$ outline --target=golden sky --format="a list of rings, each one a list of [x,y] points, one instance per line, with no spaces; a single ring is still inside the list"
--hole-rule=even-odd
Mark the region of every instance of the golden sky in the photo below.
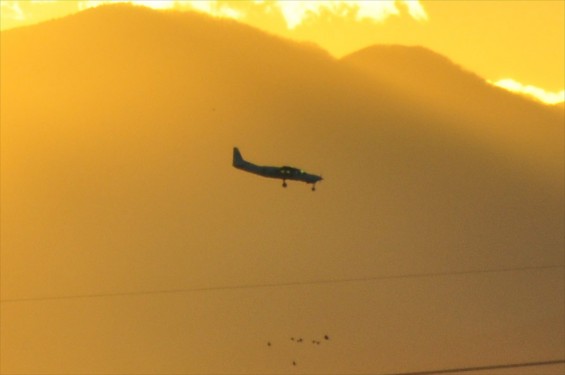
[[[0,374],[385,374],[559,360],[560,364],[496,371],[502,375],[562,375],[565,370],[565,230],[563,217],[565,172],[563,112],[496,89],[426,49],[378,45],[338,61],[325,53],[237,23],[192,12],[161,12],[133,6],[98,7],[61,21],[1,33],[0,92]],[[493,81],[505,77],[549,90],[561,90],[562,46],[542,34],[559,40],[562,4],[523,2],[367,2],[355,4],[304,2],[160,2],[149,3],[154,7],[193,8],[246,22],[276,34],[317,43],[338,57],[373,43],[423,44]],[[3,27],[8,28],[85,9],[101,2],[2,2]],[[236,145],[249,162],[274,166],[290,165],[325,177],[314,192],[302,182],[267,179],[232,168],[232,149]]]
[[[162,9],[196,10],[222,17],[233,18],[278,35],[315,43],[339,57],[373,44],[389,44],[422,45],[442,54],[493,83],[510,90],[525,93],[548,103],[563,102],[565,95],[565,2],[552,0],[521,1],[515,0],[493,1],[485,0],[445,1],[407,0],[353,1],[278,1],[274,0],[238,1],[219,0],[209,1],[162,0],[124,1]],[[59,17],[111,1],[100,0],[64,1],[33,0],[17,1],[2,0],[1,26],[3,30]]]

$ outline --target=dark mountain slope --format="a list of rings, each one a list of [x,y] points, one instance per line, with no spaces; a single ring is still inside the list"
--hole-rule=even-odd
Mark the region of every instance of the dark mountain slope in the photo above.
[[[563,264],[563,179],[562,118],[539,106],[479,84],[476,78],[430,65],[427,71],[443,88],[431,103],[406,81],[406,87],[330,57],[322,51],[271,36],[234,22],[188,13],[158,12],[126,5],[95,8],[71,17],[1,33],[1,274],[2,300],[8,299],[287,283],[286,288],[219,289],[202,292],[37,301],[2,305],[2,373],[288,373],[289,358],[258,352],[257,343],[269,335],[286,338],[304,331],[328,332],[336,345],[319,355],[318,367],[301,360],[301,371],[314,373],[353,372],[378,373],[407,368],[454,368],[486,358],[497,364],[503,346],[506,364],[524,361],[524,352],[536,358],[557,357],[562,351],[562,269],[367,282],[288,287],[293,282],[515,268]],[[293,165],[325,176],[316,193],[296,182],[283,189],[280,182],[243,173],[231,167],[232,146],[239,146],[245,158],[260,164]],[[472,86],[473,101],[499,94],[502,98],[484,112],[442,92]],[[447,360],[433,364],[439,347]]]
[[[410,99],[406,101],[420,108],[425,108],[450,126],[448,131],[458,131],[499,149],[504,148],[518,158],[523,157],[525,165],[539,160],[541,164],[554,163],[555,171],[563,168],[562,160],[563,144],[554,140],[560,138],[563,131],[563,116],[546,106],[490,85],[485,80],[455,64],[448,59],[422,47],[411,47],[390,45],[369,47],[343,58],[343,62],[369,75],[376,84],[400,91]]]

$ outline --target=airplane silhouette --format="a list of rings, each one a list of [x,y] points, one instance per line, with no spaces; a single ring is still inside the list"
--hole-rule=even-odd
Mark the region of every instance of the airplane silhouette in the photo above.
[[[323,179],[321,176],[307,173],[297,168],[286,166],[279,167],[273,166],[260,166],[244,160],[238,148],[234,146],[233,153],[233,166],[236,168],[265,177],[274,178],[278,178],[283,180],[282,187],[287,187],[286,180],[291,180],[302,181],[309,184],[312,184],[312,191],[315,191],[315,184]]]

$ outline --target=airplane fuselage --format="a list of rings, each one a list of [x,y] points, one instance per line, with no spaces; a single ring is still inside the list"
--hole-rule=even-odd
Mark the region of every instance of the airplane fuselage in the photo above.
[[[263,166],[254,164],[243,159],[238,149],[234,147],[233,154],[233,166],[238,169],[239,169],[265,177],[281,179],[283,180],[283,186],[286,187],[286,180],[292,180],[305,182],[313,185],[313,190],[315,190],[315,184],[323,178],[317,175],[307,173],[300,169],[288,166],[277,167],[275,166]]]

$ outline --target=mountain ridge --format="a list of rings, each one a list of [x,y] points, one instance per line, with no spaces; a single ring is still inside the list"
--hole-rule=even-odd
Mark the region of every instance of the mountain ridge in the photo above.
[[[317,53],[327,58],[354,62],[371,51],[375,52],[387,50],[396,50],[396,56],[391,57],[398,62],[399,50],[406,58],[410,57],[420,60],[434,60],[443,62],[443,67],[457,68],[468,77],[473,77],[484,82],[485,79],[457,64],[447,57],[421,46],[379,45],[368,46],[340,58],[334,58],[326,51],[314,43],[297,41],[278,36],[231,19],[220,19],[224,26],[233,30],[246,30],[271,39],[280,41],[284,44]],[[158,14],[162,17],[166,17],[168,22],[176,19],[178,26],[193,20],[213,24],[216,19],[210,16],[196,12],[181,12],[174,10],[155,11],[146,7],[132,4],[108,4],[101,6],[87,9],[80,12],[56,19],[46,21],[33,25],[24,26],[2,31],[3,34],[19,33],[31,28],[42,28],[51,25],[61,25],[65,23],[78,25],[92,17],[105,17],[111,26],[113,20],[120,22],[116,17],[120,13],[134,12],[139,16],[150,16],[154,17]],[[522,96],[502,90],[506,93],[523,98]],[[390,53],[388,64],[392,65],[390,59]],[[533,99],[526,98],[529,102]]]
[[[426,87],[430,89],[427,93],[437,98],[434,86],[439,86],[441,90],[449,89],[457,95],[465,94],[457,87],[474,86],[483,90],[491,95],[496,94],[500,96],[512,97],[525,105],[541,107],[546,109],[551,106],[528,97],[497,87],[487,82],[486,79],[458,64],[447,57],[422,46],[384,45],[369,46],[345,56],[341,60],[362,70],[379,80],[389,82],[396,81],[399,86],[404,85],[407,90],[424,91]],[[403,68],[401,73],[399,67]]]
[[[489,85],[477,76],[460,68],[445,57],[418,47],[370,47],[337,61],[324,51],[271,35],[231,20],[220,20],[196,13],[160,12],[141,7],[117,4],[87,10],[81,13],[39,25],[46,32],[34,33],[42,39],[30,44],[43,47],[28,55],[27,64],[42,58],[49,48],[63,48],[60,53],[68,55],[67,60],[49,68],[58,70],[61,80],[52,84],[59,85],[65,81],[65,75],[72,74],[70,80],[82,77],[91,89],[105,96],[94,77],[118,69],[125,73],[128,68],[135,71],[136,66],[124,64],[125,60],[145,59],[146,81],[143,87],[151,97],[157,87],[167,85],[154,79],[166,81],[180,93],[183,89],[170,73],[185,70],[195,71],[189,79],[193,87],[200,87],[200,93],[193,100],[200,101],[208,95],[207,100],[213,101],[214,94],[234,98],[242,97],[241,91],[247,91],[247,97],[259,103],[266,100],[277,105],[284,112],[285,103],[297,104],[288,90],[294,82],[306,81],[300,84],[306,90],[333,82],[350,88],[343,90],[318,90],[311,93],[322,100],[332,100],[363,111],[371,107],[378,107],[384,119],[396,122],[395,117],[411,116],[395,103],[404,102],[406,107],[436,117],[438,123],[451,123],[469,118],[473,120],[450,130],[473,136],[507,138],[505,129],[486,125],[477,131],[477,124],[489,124],[501,116],[516,118],[517,136],[523,137],[514,145],[509,145],[519,153],[522,146],[532,138],[530,123],[542,116],[557,116],[550,122],[558,122],[560,113]],[[416,57],[418,62],[432,60],[441,62],[425,72],[434,79],[416,80],[421,71],[418,65],[401,64],[397,55],[387,59],[363,58],[367,53],[386,50],[401,51],[405,56]],[[24,41],[18,47],[10,44],[10,35],[25,34],[34,27],[2,32],[4,50],[23,50],[4,57],[3,64],[9,66],[11,57],[26,53]],[[273,98],[265,97],[250,88],[257,85],[267,85],[275,89]],[[115,93],[115,97],[136,97],[139,102],[145,100],[141,94],[126,90]],[[22,71],[20,87],[26,87],[25,61],[13,69]],[[133,19],[127,32],[115,33],[127,19]],[[277,72],[294,72],[282,82],[276,76]],[[230,60],[229,70],[214,62]],[[65,31],[67,24],[79,28],[74,32]],[[115,73],[117,81],[132,75]],[[136,82],[128,82],[116,87],[125,89]],[[375,95],[379,99],[370,103],[364,98]],[[162,28],[160,39],[151,29]],[[215,82],[216,91],[208,90],[209,82]],[[96,26],[96,22],[103,22],[107,27],[101,30]],[[473,108],[482,106],[489,109],[479,113]],[[247,40],[246,44],[232,43],[231,40]],[[87,19],[97,19],[91,27]],[[103,61],[95,56],[111,56]],[[84,61],[82,56],[90,56],[91,61]],[[178,37],[180,30],[185,30],[182,38]],[[218,25],[222,33],[215,35]],[[256,47],[264,53],[255,54]],[[367,80],[368,75],[377,85]],[[246,81],[248,88],[239,84]],[[68,100],[77,100],[74,94]],[[353,98],[345,92],[355,93]],[[378,69],[379,64],[387,69]],[[46,62],[56,60],[49,57]]]

